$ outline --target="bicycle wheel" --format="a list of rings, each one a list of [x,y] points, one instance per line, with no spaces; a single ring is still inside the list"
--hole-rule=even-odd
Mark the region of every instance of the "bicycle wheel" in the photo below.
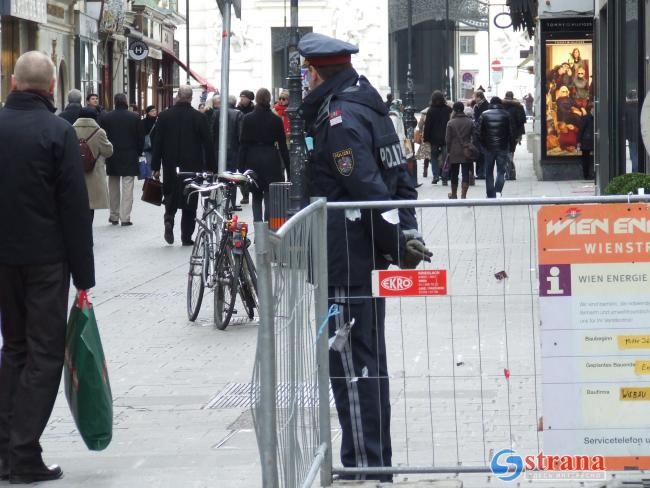
[[[242,262],[242,268],[240,280],[240,286],[239,291],[241,299],[249,319],[252,320],[254,317],[254,312],[257,307],[258,309],[257,297],[249,264],[248,256],[245,255],[245,257]]]
[[[205,232],[199,229],[190,257],[190,263],[188,275],[187,296],[187,307],[188,319],[193,322],[198,316],[202,302],[205,287],[204,276],[204,271],[208,265],[208,259],[207,246]]]
[[[218,329],[223,330],[228,326],[233,313],[239,285],[240,276],[242,265],[242,254],[233,254],[231,248],[227,246],[222,250],[222,254],[218,259],[216,270],[216,280],[214,292],[214,321],[215,325]]]

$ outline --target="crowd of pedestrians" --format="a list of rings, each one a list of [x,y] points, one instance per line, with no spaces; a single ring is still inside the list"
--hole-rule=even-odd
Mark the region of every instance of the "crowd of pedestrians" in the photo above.
[[[500,196],[506,179],[516,180],[516,169],[514,159],[515,150],[525,133],[526,109],[515,97],[511,91],[506,92],[504,100],[493,96],[488,102],[482,89],[477,91],[469,104],[459,101],[451,104],[440,90],[435,90],[432,94],[430,104],[420,115],[414,139],[419,146],[414,158],[423,161],[423,178],[427,178],[431,168],[432,184],[440,182],[446,187],[451,179],[451,191],[447,194],[450,199],[457,199],[459,186],[461,198],[466,198],[470,186],[474,185],[476,179],[486,179],[486,197],[493,198]],[[590,141],[586,139],[584,146],[589,147]],[[398,131],[399,123],[394,123]],[[524,101],[529,104],[530,97]],[[494,173],[496,167],[496,179]]]

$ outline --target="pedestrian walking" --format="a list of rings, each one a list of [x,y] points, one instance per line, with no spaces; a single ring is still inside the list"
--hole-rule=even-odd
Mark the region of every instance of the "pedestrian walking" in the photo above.
[[[502,100],[498,97],[492,97],[488,109],[483,112],[476,123],[474,129],[474,140],[479,143],[485,165],[486,193],[488,198],[496,198],[497,194],[501,194],[505,181],[505,175],[509,154],[514,147],[513,125],[509,114],[503,107]],[[497,170],[497,177],[495,183],[494,176],[495,163]]]
[[[289,118],[286,112],[289,102],[289,92],[286,90],[282,90],[279,95],[278,102],[274,106],[273,111],[282,119],[285,135],[288,137],[290,133],[290,123]]]
[[[525,133],[526,115],[525,110],[521,103],[515,99],[512,91],[506,91],[503,103],[505,110],[509,113],[513,127],[514,146],[509,155],[508,164],[506,174],[506,179],[511,180],[516,180],[516,168],[514,162],[514,156],[516,145],[522,144],[521,143],[522,138]]]
[[[588,114],[584,117],[582,119],[577,138],[577,143],[581,152],[583,178],[586,180],[593,178],[593,171],[594,127],[593,105],[590,105]]]
[[[91,107],[96,109],[100,115],[103,113],[103,110],[99,103],[99,96],[95,93],[92,92],[87,94],[86,99],[86,106]]]
[[[450,166],[451,192],[447,195],[451,199],[457,199],[457,195],[459,180],[459,171],[462,175],[461,198],[465,200],[469,187],[470,177],[473,161],[468,157],[466,148],[472,144],[473,125],[473,121],[465,112],[465,106],[462,102],[458,101],[453,104],[453,111],[451,120],[448,122],[446,130],[446,144]]]
[[[400,142],[402,152],[407,159],[413,156],[412,151],[406,147],[407,141],[403,119],[403,107],[401,99],[394,99],[389,110],[389,116]]]
[[[289,175],[289,155],[282,120],[273,113],[270,106],[271,98],[270,92],[264,88],[260,88],[255,95],[256,103],[254,110],[243,118],[240,142],[239,165],[240,170],[252,169],[256,174],[258,187],[251,188],[253,199],[252,206],[254,221],[268,221],[269,200],[269,185],[274,182],[280,182],[285,181],[285,171]]]
[[[240,94],[240,99],[239,103],[236,108],[245,114],[252,112],[255,106],[254,102],[255,100],[255,95],[252,91],[248,90],[242,90]]]
[[[158,112],[156,106],[150,105],[145,108],[145,117],[141,120],[142,128],[142,132],[144,135],[144,141],[143,150],[146,162],[149,167],[151,167],[151,163],[153,151],[153,143],[155,135],[155,129],[158,116]]]
[[[59,466],[46,466],[43,460],[40,439],[50,417],[59,389],[64,360],[67,313],[70,278],[77,289],[87,290],[95,285],[95,278],[90,215],[78,141],[73,128],[69,123],[54,115],[53,96],[56,82],[55,67],[50,58],[41,52],[29,51],[18,58],[11,81],[12,89],[0,114],[0,210],[3,217],[0,233],[0,315],[2,342],[0,357],[0,478],[16,485],[59,479],[63,473]]]
[[[417,160],[423,160],[423,178],[428,178],[428,170],[431,158],[431,144],[422,140],[422,136],[424,129],[428,107],[421,111],[421,115],[417,125],[417,129],[415,135],[415,141],[419,146],[415,156]]]
[[[253,111],[254,107],[254,103],[255,96],[253,92],[249,90],[243,90],[240,94],[240,103],[235,107],[245,115]],[[240,204],[249,204],[249,189],[245,186],[241,187],[242,194],[242,198]]]
[[[392,465],[389,386],[384,332],[385,300],[371,298],[371,269],[386,269],[390,262],[412,269],[431,254],[417,237],[417,224],[414,211],[363,211],[356,215],[352,212],[328,211],[327,232],[329,299],[338,305],[338,314],[329,321],[329,336],[337,336],[330,349],[330,378],[342,430],[341,461],[345,467],[384,467]],[[380,95],[363,76],[359,76],[350,63],[351,55],[359,51],[356,46],[316,33],[303,35],[298,46],[299,53],[306,58],[310,90],[301,107],[309,134],[314,140],[309,176],[312,196],[326,197],[328,201],[399,200],[418,198],[395,130],[387,115],[387,109]],[[368,475],[368,479],[392,480],[392,475]]]
[[[142,124],[139,116],[129,110],[126,94],[119,93],[114,96],[114,110],[103,114],[99,121],[101,127],[105,130],[109,140],[113,146],[113,155],[107,159],[106,165],[109,178],[109,190],[110,208],[109,223],[116,225],[120,222],[122,226],[132,226],[131,215],[133,203],[133,191],[135,178],[139,173],[138,161],[144,147],[144,137]]]
[[[226,169],[229,171],[236,171],[238,167],[240,142],[240,136],[242,127],[243,113],[235,108],[236,100],[235,96],[229,95],[229,105],[227,109],[228,115],[228,131],[226,157]],[[216,109],[213,120],[212,133],[215,155],[215,161],[218,161],[220,142],[219,138],[220,126],[220,109]],[[239,211],[243,209],[236,205],[236,190],[231,192],[231,209],[235,211]]]
[[[478,121],[481,115],[484,111],[488,109],[489,104],[485,97],[484,91],[479,88],[475,93],[474,96],[474,119],[475,123]],[[485,179],[485,170],[484,155],[481,150],[478,161],[476,161],[476,179]]]
[[[66,120],[71,124],[74,124],[78,117],[82,107],[81,104],[82,99],[82,95],[80,91],[76,89],[73,89],[69,91],[67,96],[68,104],[65,108],[59,115],[62,118]]]
[[[432,184],[437,184],[438,180],[442,180],[442,185],[447,186],[448,175],[444,173],[443,166],[446,155],[445,137],[447,124],[450,119],[452,110],[448,105],[441,91],[436,90],[432,93],[431,100],[424,126],[423,141],[430,144],[431,148],[431,154]]]
[[[91,107],[84,107],[80,112],[80,116],[74,124],[74,128],[78,138],[85,141],[95,159],[95,164],[92,170],[84,173],[85,181],[88,194],[91,218],[91,223],[94,219],[94,211],[100,209],[109,209],[109,203],[105,160],[113,155],[113,147],[111,143],[108,139],[106,133],[96,122],[98,115],[97,111]]]
[[[534,97],[530,92],[523,98],[524,101],[526,114],[529,118],[534,116]]]
[[[154,177],[158,178],[162,167],[163,179],[163,190],[165,206],[164,223],[164,239],[169,245],[174,243],[174,222],[177,211],[181,209],[181,243],[185,246],[193,245],[192,236],[194,232],[198,200],[197,193],[186,199],[183,193],[183,180],[177,177],[177,166],[181,172],[192,172],[217,171],[211,135],[205,115],[194,109],[191,104],[193,95],[192,88],[188,85],[183,85],[178,90],[177,101],[174,106],[159,115],[153,145],[152,169]]]

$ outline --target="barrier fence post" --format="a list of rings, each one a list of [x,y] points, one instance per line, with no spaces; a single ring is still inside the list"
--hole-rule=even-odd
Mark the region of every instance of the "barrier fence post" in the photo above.
[[[324,204],[315,215],[313,233],[314,270],[315,294],[316,336],[316,341],[319,400],[319,436],[321,444],[326,444],[326,449],[321,467],[321,486],[332,486],[332,456],[329,393],[329,361],[328,324],[325,325],[324,330],[320,330],[323,323],[328,315],[328,276],[327,253],[327,209]],[[325,200],[313,198],[312,203],[318,200]]]
[[[278,488],[276,416],[276,369],[273,290],[272,286],[271,249],[268,226],[265,222],[255,222],[256,269],[258,274],[259,292],[260,321],[258,337],[258,347],[260,362],[260,383],[259,416],[262,420],[260,424],[260,451],[263,487],[268,488]]]

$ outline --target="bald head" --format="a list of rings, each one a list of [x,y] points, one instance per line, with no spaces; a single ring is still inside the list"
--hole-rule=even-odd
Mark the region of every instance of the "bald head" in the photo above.
[[[178,102],[191,102],[193,94],[193,91],[190,85],[183,85],[179,87],[178,94],[177,93]]]
[[[37,51],[29,51],[19,57],[16,63],[12,80],[12,88],[22,91],[25,90],[40,90],[52,93],[55,82],[55,67],[49,57],[42,53]]]

